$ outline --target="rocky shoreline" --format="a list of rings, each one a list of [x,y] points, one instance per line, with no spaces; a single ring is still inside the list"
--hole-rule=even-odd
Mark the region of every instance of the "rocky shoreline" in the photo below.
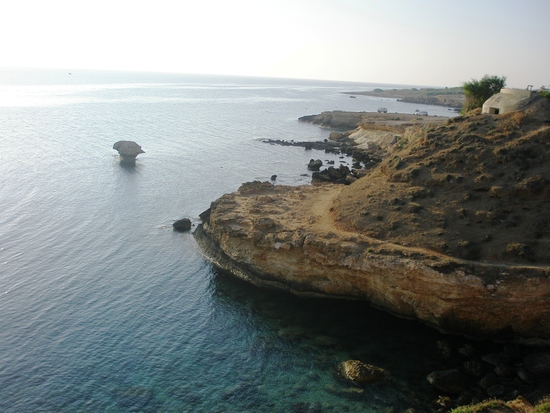
[[[347,94],[354,95],[363,95],[390,98],[394,98],[399,101],[413,103],[443,106],[460,109],[465,101],[463,87],[453,87],[451,88],[442,88],[438,89],[432,88],[393,89],[382,89],[378,88],[371,91],[347,92]]]
[[[417,318],[433,315],[434,307],[448,305],[452,312],[442,311],[450,319],[438,321],[436,327],[464,334],[471,324],[478,323],[472,333],[479,337],[480,323],[487,323],[481,330],[491,338],[509,339],[522,331],[510,328],[508,315],[517,321],[514,328],[527,328],[537,322],[537,310],[533,305],[533,319],[527,320],[522,315],[537,298],[514,297],[518,300],[510,307],[501,302],[516,291],[525,294],[525,289],[518,285],[518,276],[509,272],[510,279],[504,280],[501,268],[496,268],[494,284],[485,284],[474,274],[476,269],[466,263],[451,262],[436,256],[426,257],[420,251],[403,249],[400,256],[393,246],[348,234],[344,236],[335,232],[316,232],[314,224],[322,224],[322,198],[317,198],[320,192],[328,196],[335,185],[299,188],[275,186],[269,183],[254,182],[243,185],[237,193],[225,195],[212,204],[212,208],[202,215],[203,224],[193,233],[202,250],[215,265],[248,282],[264,288],[281,289],[300,296],[348,299],[362,299],[402,317]],[[487,353],[486,342],[466,340],[462,346],[456,347],[443,340],[433,343],[437,369],[425,371],[426,381],[433,386],[429,411],[447,411],[453,407],[497,397],[510,401],[520,395],[535,403],[550,393],[550,352],[543,342],[531,340],[529,346],[517,344],[494,344]],[[282,227],[283,217],[289,210],[276,204],[279,197],[285,200],[285,206],[292,206],[293,202],[305,203],[313,206],[315,215],[304,215],[307,221],[298,227]],[[458,305],[461,291],[477,290],[475,296]],[[538,273],[531,284],[533,297],[541,293]],[[243,197],[247,200],[247,214],[243,214],[241,208]],[[490,301],[490,306],[483,306],[483,297]],[[495,318],[505,323],[494,326]],[[431,261],[431,269],[423,260]],[[364,290],[367,281],[370,289]]]
[[[298,295],[367,300],[374,306],[405,318],[417,319],[442,331],[463,334],[474,338],[517,340],[540,344],[550,339],[550,271],[548,266],[487,264],[459,259],[417,247],[407,247],[339,229],[332,223],[333,216],[332,205],[340,190],[332,185],[301,187],[274,186],[270,183],[253,182],[243,184],[236,193],[227,194],[212,203],[208,217],[203,215],[204,223],[194,232],[199,243],[216,264],[239,277],[262,287],[274,287],[286,290]]]
[[[377,114],[324,113],[304,120],[329,128],[336,127],[329,141],[346,141],[353,153],[362,152],[380,159],[361,178],[346,186],[323,184],[300,187],[275,186],[267,182],[245,183],[234,193],[225,195],[212,203],[210,209],[201,215],[203,222],[193,234],[213,263],[239,277],[261,287],[278,288],[300,295],[362,300],[401,317],[416,319],[445,332],[478,338],[541,346],[550,344],[550,258],[547,251],[550,223],[547,217],[550,175],[545,159],[550,139],[550,110],[547,101],[539,101],[524,112],[500,117],[475,113],[454,120],[436,119],[432,122],[377,118]],[[436,372],[427,380],[450,401],[440,403],[441,410],[489,397],[511,398],[520,395],[534,402],[550,392],[550,352],[542,346],[525,350],[525,346],[504,348],[500,353],[520,348],[516,353],[478,360],[484,367],[475,374],[476,365],[464,360],[462,366]]]

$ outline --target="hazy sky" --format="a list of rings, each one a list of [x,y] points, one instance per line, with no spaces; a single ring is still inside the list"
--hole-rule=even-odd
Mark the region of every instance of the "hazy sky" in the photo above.
[[[208,0],[15,0],[4,2],[0,16],[0,67],[48,67],[74,71],[80,69],[105,69],[264,76],[443,86],[457,86],[466,81],[486,75],[507,76],[509,87],[550,85],[550,0]]]

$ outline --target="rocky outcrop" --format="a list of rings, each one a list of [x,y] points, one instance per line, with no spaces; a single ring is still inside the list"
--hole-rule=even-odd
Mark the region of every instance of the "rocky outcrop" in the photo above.
[[[550,339],[550,270],[546,267],[493,265],[462,260],[414,247],[405,247],[336,228],[333,222],[332,204],[342,187],[330,185],[299,187],[274,186],[269,183],[246,183],[235,193],[224,195],[212,204],[206,220],[194,233],[201,246],[217,265],[230,271],[237,276],[259,286],[279,288],[301,295],[367,300],[375,306],[400,316],[417,319],[444,331],[485,338],[526,339]]]
[[[500,116],[473,114],[424,127],[408,128],[383,151],[389,155],[364,177],[347,186],[322,185],[288,187],[256,182],[244,184],[237,192],[225,195],[213,202],[209,211],[201,215],[203,223],[195,232],[196,238],[216,264],[257,285],[283,289],[301,295],[366,300],[374,306],[400,316],[419,320],[440,330],[474,337],[550,344],[550,210],[550,170],[547,160],[550,148],[550,102],[538,100],[523,111]]]
[[[314,172],[312,175],[312,183],[325,182],[329,182],[337,184],[346,184],[348,185],[356,181],[358,178],[356,174],[346,166],[341,165],[337,168],[331,166],[324,170],[319,172]]]
[[[430,116],[427,118],[408,114],[359,112],[333,111],[327,111],[320,114],[300,117],[299,121],[313,124],[322,127],[339,131],[347,131],[354,130],[361,125],[365,125],[365,128],[382,130],[403,132],[406,127],[416,124],[425,124],[427,120],[431,123],[444,123],[447,118]]]
[[[122,163],[131,164],[135,164],[136,157],[142,153],[146,153],[142,149],[140,145],[135,142],[131,141],[118,141],[113,145],[113,149],[117,150],[119,153],[120,159]]]
[[[328,128],[343,130],[348,130],[355,129],[360,122],[362,121],[363,117],[367,112],[355,112],[333,111],[328,112],[324,112],[318,115],[308,115],[299,118],[299,121],[309,123]]]
[[[308,164],[307,168],[310,170],[315,171],[319,171],[319,170],[323,164],[323,162],[319,159],[316,160],[312,159],[311,159]]]

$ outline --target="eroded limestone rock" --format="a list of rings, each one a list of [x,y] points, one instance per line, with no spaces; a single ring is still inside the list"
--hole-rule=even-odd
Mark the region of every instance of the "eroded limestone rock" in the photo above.
[[[146,153],[142,149],[140,145],[133,141],[118,141],[113,145],[113,149],[117,150],[119,153],[120,159],[122,163],[134,164],[137,156],[142,153]]]
[[[291,187],[254,182],[243,185],[238,192],[225,195],[212,203],[210,210],[194,235],[212,261],[236,276],[260,286],[280,288],[299,295],[367,300],[376,307],[404,317],[420,320],[441,330],[481,338],[550,340],[550,268],[541,266],[503,266],[463,260],[416,247],[402,246],[338,228],[333,221],[333,201],[341,192],[344,186],[326,185]]]

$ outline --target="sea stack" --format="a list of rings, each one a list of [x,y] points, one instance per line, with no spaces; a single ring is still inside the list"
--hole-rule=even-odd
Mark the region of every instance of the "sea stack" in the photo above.
[[[121,163],[134,165],[137,156],[142,153],[146,153],[142,149],[140,145],[135,142],[131,141],[118,141],[113,145],[113,149],[117,150],[119,152],[120,158]]]

